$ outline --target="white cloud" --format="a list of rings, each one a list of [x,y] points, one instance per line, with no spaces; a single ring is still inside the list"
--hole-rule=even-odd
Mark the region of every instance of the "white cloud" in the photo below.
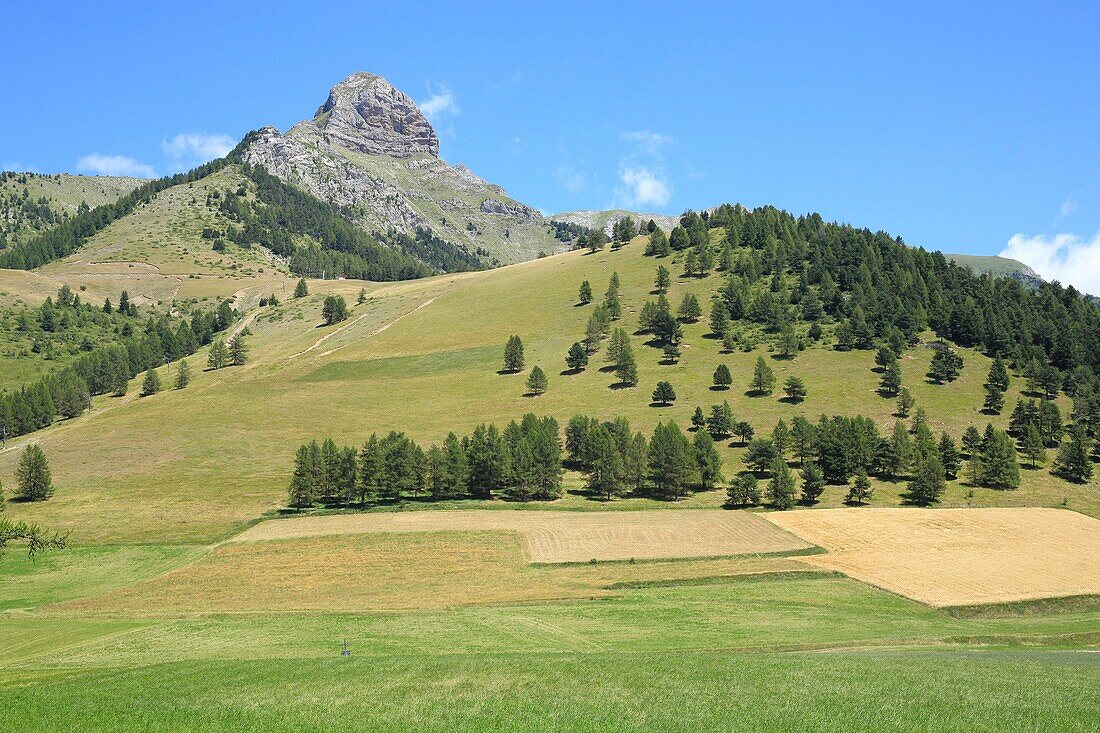
[[[557,167],[553,172],[553,176],[563,188],[574,193],[581,192],[587,188],[587,183],[586,176],[582,173],[575,170],[569,164],[564,164]]]
[[[118,155],[104,155],[97,152],[80,158],[75,165],[78,171],[96,175],[127,176],[145,178],[152,178],[156,176],[153,167],[128,156]]]
[[[419,103],[419,107],[425,116],[434,122],[445,116],[458,114],[462,111],[457,104],[455,97],[446,85],[440,84],[437,91]]]
[[[1078,204],[1075,197],[1070,196],[1063,201],[1060,208],[1058,219],[1060,220],[1077,212],[1078,208]]]
[[[648,130],[633,131],[625,132],[620,135],[621,140],[632,143],[638,147],[640,151],[652,156],[658,155],[663,147],[673,141],[670,136]]]
[[[648,206],[663,207],[668,203],[672,193],[671,185],[664,177],[662,171],[656,171],[644,166],[633,167],[625,166],[619,170],[619,178],[626,187],[616,189],[616,197],[624,205],[628,207]]]
[[[1080,290],[1093,294],[1100,294],[1100,233],[1095,234],[1091,240],[1086,240],[1075,234],[1066,233],[1050,236],[1041,235],[1032,237],[1021,234],[1013,235],[999,256],[1018,260],[1030,266],[1046,280],[1057,280],[1064,284],[1071,284]]]
[[[162,148],[166,155],[176,164],[202,164],[214,159],[223,157],[231,151],[236,144],[234,139],[226,134],[184,133],[176,134],[172,139],[161,141]]]

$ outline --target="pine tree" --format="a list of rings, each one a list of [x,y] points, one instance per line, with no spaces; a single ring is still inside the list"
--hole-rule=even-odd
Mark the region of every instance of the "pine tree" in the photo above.
[[[678,498],[682,496],[690,482],[694,466],[692,446],[674,422],[667,423],[659,422],[654,430],[653,437],[649,443],[647,459],[650,472],[650,480],[658,496],[665,498]]]
[[[723,439],[732,435],[735,428],[735,422],[731,407],[727,401],[723,401],[723,403],[712,405],[710,411],[710,415],[706,421],[706,430],[715,438]]]
[[[668,342],[662,348],[662,353],[663,359],[666,363],[673,364],[678,362],[682,355],[680,347],[675,342]]]
[[[895,422],[892,432],[888,450],[883,468],[893,481],[905,475],[912,461],[913,453],[912,443],[904,425],[900,420]]]
[[[228,356],[230,364],[234,366],[241,366],[246,364],[248,350],[244,342],[243,333],[238,333],[231,338],[228,347]]]
[[[566,363],[569,370],[575,372],[581,372],[587,365],[589,360],[587,350],[578,342],[574,342],[567,353],[566,359]]]
[[[149,369],[146,373],[143,381],[141,395],[146,396],[157,394],[161,388],[161,384],[159,376],[155,369]]]
[[[671,278],[670,271],[663,265],[659,265],[656,272],[655,287],[655,291],[660,294],[664,294],[667,293],[671,285]]]
[[[698,300],[695,295],[691,293],[686,293],[677,310],[677,317],[682,321],[688,323],[695,323],[702,316],[702,310]]]
[[[293,295],[294,298],[301,298],[307,296],[309,293],[308,286],[304,278],[300,278],[296,285]]]
[[[732,376],[728,367],[724,364],[719,364],[713,375],[713,384],[715,388],[723,390],[728,389],[732,382]]]
[[[593,294],[590,282],[587,280],[583,280],[580,286],[578,296],[579,304],[586,305],[591,303],[593,298]]]
[[[782,510],[788,509],[793,506],[795,497],[796,483],[792,472],[785,462],[781,457],[777,456],[772,462],[770,470],[772,475],[766,492],[768,501],[775,509]]]
[[[907,387],[901,387],[898,394],[897,403],[897,415],[905,419],[909,414],[915,402]]]
[[[1010,384],[1010,377],[1004,361],[1000,355],[996,355],[990,366],[987,376],[986,386],[995,388],[1002,393],[1006,392],[1009,388]]]
[[[1070,439],[1062,445],[1054,462],[1053,470],[1055,474],[1069,481],[1081,483],[1088,481],[1093,475],[1093,466],[1089,455],[1090,451],[1089,442],[1083,426],[1077,425],[1070,433]]]
[[[996,386],[992,384],[985,384],[986,393],[983,405],[983,409],[986,413],[993,414],[1000,414],[1004,406],[1004,393]]]
[[[706,424],[706,419],[701,407],[697,406],[691,419],[692,426],[696,430],[701,430],[705,428]]]
[[[759,356],[754,367],[754,375],[750,385],[753,392],[758,395],[766,395],[771,393],[775,382],[774,372],[767,363],[763,356]]]
[[[983,445],[981,457],[981,483],[986,486],[999,489],[1013,489],[1019,486],[1020,478],[1015,448],[1011,439],[1004,431],[993,429],[987,431],[988,439],[983,439]]]
[[[328,295],[323,302],[322,315],[326,325],[332,325],[345,320],[348,316],[347,306],[343,296],[337,295]]]
[[[637,366],[632,351],[628,348],[620,358],[615,367],[615,374],[619,381],[619,384],[625,387],[632,387],[637,386],[638,382]]]
[[[451,498],[463,496],[467,493],[469,486],[469,468],[467,458],[460,442],[454,432],[449,432],[444,442],[442,451],[447,483],[445,498]]]
[[[940,460],[944,469],[945,475],[948,480],[956,480],[961,466],[961,457],[957,445],[952,437],[945,432],[943,432],[937,447]]]
[[[296,454],[294,469],[288,491],[288,505],[298,511],[312,504],[314,495],[314,468],[312,464],[310,450],[308,445],[301,445]]]
[[[1047,452],[1046,447],[1037,427],[1033,424],[1027,424],[1023,429],[1020,441],[1021,452],[1029,461],[1032,468],[1034,468],[1040,463],[1045,463],[1047,456]]]
[[[213,340],[208,356],[207,365],[209,369],[214,370],[222,368],[226,366],[229,359],[229,355],[224,342],[221,338]]]
[[[804,465],[801,472],[802,478],[801,500],[803,504],[812,506],[817,503],[818,499],[823,492],[825,487],[825,481],[824,476],[820,468],[816,464],[811,463]]]
[[[667,406],[676,400],[676,394],[673,387],[669,381],[659,381],[654,390],[652,396],[652,402]]]
[[[889,397],[899,396],[899,391],[903,389],[901,381],[901,372],[899,363],[895,360],[889,364],[884,368],[880,382],[880,387],[883,395]]]
[[[189,364],[186,360],[181,359],[178,363],[175,385],[175,389],[183,389],[190,383],[191,377],[191,370]]]
[[[727,491],[727,505],[734,507],[740,507],[758,504],[761,498],[757,478],[751,474],[742,474],[733,478]]]
[[[31,443],[25,448],[21,455],[16,469],[17,489],[17,496],[24,501],[34,502],[47,500],[54,494],[51,473],[45,453],[37,444]]]
[[[700,430],[695,433],[692,442],[695,461],[700,479],[699,483],[701,490],[711,490],[724,479],[721,473],[721,458],[715,448],[713,438],[705,431]]]
[[[856,471],[852,484],[846,497],[846,502],[852,504],[861,505],[867,503],[871,497],[873,493],[870,480],[865,469],[861,468]]]
[[[531,371],[527,380],[526,386],[530,394],[537,396],[543,394],[547,390],[548,384],[548,380],[542,369],[537,364]]]
[[[518,335],[512,335],[508,340],[504,350],[504,362],[503,371],[514,373],[521,371],[524,367],[524,348],[521,340]]]
[[[716,298],[712,301],[710,310],[709,325],[711,334],[718,338],[724,338],[731,330],[732,323],[730,318],[728,305],[721,298]]]
[[[357,305],[361,305],[367,301],[367,296],[365,288],[361,288],[358,294],[357,299]],[[274,305],[278,303],[272,303]]]
[[[802,379],[796,376],[791,376],[784,382],[784,391],[786,400],[793,403],[799,403],[805,400],[807,393],[805,385]]]
[[[589,432],[588,443],[589,465],[587,487],[589,491],[607,500],[624,495],[626,490],[624,465],[622,456],[616,443],[609,430],[603,424],[598,424]]]
[[[359,453],[356,488],[360,504],[366,505],[376,502],[379,496],[382,477],[382,455],[380,445],[376,435],[372,434]]]
[[[942,384],[952,382],[958,377],[963,367],[963,359],[952,349],[942,344],[934,350],[928,375],[937,383]]]
[[[920,462],[916,468],[914,476],[908,485],[906,496],[907,500],[919,506],[927,506],[939,502],[946,487],[944,467],[936,456],[930,456]]]

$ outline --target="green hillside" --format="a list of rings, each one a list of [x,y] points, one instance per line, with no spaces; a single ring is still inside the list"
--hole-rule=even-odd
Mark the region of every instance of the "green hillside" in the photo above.
[[[103,176],[79,176],[67,174],[46,175],[33,173],[0,172],[0,249],[25,241],[52,228],[77,213],[83,204],[91,208],[112,202],[145,182],[138,178]]]

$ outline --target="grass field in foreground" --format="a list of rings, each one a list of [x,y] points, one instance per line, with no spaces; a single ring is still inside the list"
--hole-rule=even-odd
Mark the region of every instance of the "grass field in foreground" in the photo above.
[[[993,730],[1092,731],[1099,703],[1097,656],[1075,652],[901,652],[892,653],[796,654],[661,653],[529,654],[372,658],[171,663],[138,669],[106,671],[0,690],[6,724],[13,730],[180,731],[220,730],[249,731],[375,730],[600,731],[794,730],[803,731],[958,731]]]
[[[800,406],[745,394],[755,359],[766,352],[722,354],[703,322],[685,326],[684,356],[677,366],[659,365],[660,352],[634,339],[641,383],[637,389],[612,390],[599,353],[582,375],[561,376],[565,350],[582,335],[592,307],[576,307],[577,286],[588,278],[599,296],[613,270],[621,276],[625,328],[633,331],[659,262],[643,256],[640,240],[619,251],[591,255],[575,252],[495,270],[402,283],[366,285],[370,299],[339,326],[319,327],[323,294],[339,292],[353,303],[362,283],[347,281],[314,282],[312,296],[261,311],[251,324],[252,362],[246,367],[199,374],[191,387],[121,404],[99,397],[94,413],[34,434],[51,459],[58,492],[48,503],[9,506],[9,515],[71,530],[77,543],[162,542],[210,542],[283,503],[294,450],[303,441],[332,435],[339,443],[359,445],[374,431],[403,430],[421,442],[441,441],[450,430],[465,435],[482,421],[507,422],[529,411],[553,415],[563,424],[578,411],[607,419],[621,413],[646,434],[661,419],[674,419],[686,427],[694,407],[728,399],[737,418],[749,420],[759,432],[769,431],[778,419],[836,413],[869,415],[885,433],[893,424],[894,402],[878,396],[872,353],[813,348],[788,361],[771,359],[779,382],[792,373],[805,379],[810,397]],[[959,435],[969,423],[1006,425],[1007,414],[991,418],[979,413],[988,359],[964,349],[965,368],[958,382],[939,387],[925,380],[931,349],[914,347],[902,358],[903,379],[929,414],[933,428]],[[1024,470],[1021,489],[1004,493],[951,482],[944,505],[1068,506],[1093,516],[1100,515],[1100,483],[1069,484],[1042,470]],[[498,375],[503,344],[515,332],[526,344],[528,365],[540,364],[550,375],[550,391],[535,399],[524,397],[523,375]],[[677,278],[668,297],[674,305],[689,291],[706,303],[722,279],[714,274],[702,280]],[[651,408],[649,395],[658,379],[670,379],[680,397],[672,408]],[[876,482],[873,505],[896,506],[905,483]],[[735,384],[729,391],[712,391],[711,376],[718,362],[728,364]],[[0,479],[10,485],[21,439],[0,455]],[[742,446],[721,446],[727,476],[741,469]],[[686,505],[717,507],[725,497],[721,491],[691,497]],[[571,495],[552,506],[595,509],[604,505]],[[630,508],[667,507],[669,503],[630,498],[615,505]],[[832,486],[823,494],[823,506],[840,506],[845,490]],[[1007,398],[1011,407],[1024,380],[1016,377]],[[664,261],[677,274],[682,263]]]

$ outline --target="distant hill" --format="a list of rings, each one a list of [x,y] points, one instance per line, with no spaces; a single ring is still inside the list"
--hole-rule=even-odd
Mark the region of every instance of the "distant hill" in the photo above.
[[[1032,268],[1025,264],[1016,260],[995,256],[966,255],[962,254],[945,254],[945,257],[959,265],[967,267],[976,273],[1012,277],[1032,286],[1040,284],[1043,280]]]
[[[0,172],[0,248],[25,241],[47,231],[78,212],[83,203],[92,208],[103,204],[112,203],[144,182],[139,178],[100,176],[81,176],[66,174],[47,175],[27,172]]]
[[[609,236],[615,223],[628,216],[632,217],[640,222],[646,222],[652,219],[665,231],[669,231],[679,223],[679,216],[673,216],[636,212],[619,209],[599,211],[580,210],[549,215],[549,219],[577,225],[592,229],[603,229]]]

